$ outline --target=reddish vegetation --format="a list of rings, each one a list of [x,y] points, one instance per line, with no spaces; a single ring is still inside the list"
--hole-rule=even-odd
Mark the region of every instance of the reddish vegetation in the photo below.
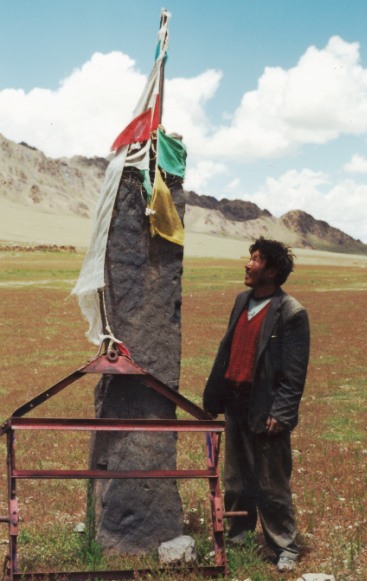
[[[300,424],[293,434],[294,460],[293,489],[297,511],[297,518],[303,554],[299,572],[332,572],[338,580],[366,579],[367,559],[366,465],[367,447],[365,427],[366,407],[365,360],[364,356],[367,332],[367,319],[363,316],[366,300],[364,272],[359,269],[344,269],[321,267],[299,267],[285,290],[297,297],[309,311],[312,333],[311,359],[306,390],[302,403]],[[208,358],[206,369],[208,373],[221,336],[225,329],[235,294],[243,289],[241,284],[212,292],[194,293],[184,300],[183,354],[188,358],[195,358],[201,355]],[[194,385],[199,393],[205,382],[205,374],[196,371],[194,363],[191,368],[183,370],[182,388],[192,391]],[[344,287],[349,290],[337,290]]]
[[[323,267],[299,267],[287,287],[309,310],[312,332],[312,352],[306,392],[302,404],[300,425],[294,433],[293,444],[295,450],[293,485],[303,556],[294,579],[306,572],[333,573],[339,581],[366,580],[367,560],[366,459],[365,419],[366,405],[364,352],[367,333],[367,320],[364,314],[366,301],[364,272],[356,268],[343,269]],[[1,420],[7,418],[15,408],[87,361],[96,351],[84,338],[85,325],[74,300],[65,301],[69,291],[43,287],[1,288],[0,317],[2,344],[2,360],[0,390]],[[183,314],[183,340],[181,392],[198,403],[220,339],[225,329],[234,297],[242,288],[241,264],[229,261],[197,261],[185,266]],[[46,531],[61,524],[72,528],[75,523],[84,519],[85,489],[78,483],[25,481],[19,486],[22,526],[29,530]],[[77,444],[71,437],[46,432],[17,438],[18,467],[44,466],[83,467],[88,463],[88,436],[77,436]],[[76,384],[40,408],[35,415],[85,417],[93,416],[93,387],[96,377]],[[189,495],[184,501],[188,525],[200,529],[200,523],[192,521],[192,511],[202,500],[202,491],[185,485],[182,490]],[[0,485],[0,515],[6,514],[5,441],[4,436],[0,440],[3,467]],[[196,450],[193,444],[189,452],[183,444],[179,446],[179,462],[186,462],[188,455],[194,463]],[[277,579],[273,566],[268,564],[267,575],[258,579]],[[6,526],[0,528],[0,541],[7,539]],[[241,569],[237,575],[246,578],[246,569]]]
[[[31,245],[21,245],[15,244],[13,245],[5,244],[0,247],[0,251],[14,252],[12,251],[29,252],[37,252],[41,251],[52,252],[60,252],[75,253],[76,251],[75,246],[69,245],[58,245],[54,244],[48,245],[49,244]]]

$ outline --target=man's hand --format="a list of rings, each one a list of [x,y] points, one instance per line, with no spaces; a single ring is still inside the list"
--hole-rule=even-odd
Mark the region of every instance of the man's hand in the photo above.
[[[269,416],[267,419],[266,424],[266,430],[268,434],[277,434],[282,432],[285,428],[286,427],[273,417]]]

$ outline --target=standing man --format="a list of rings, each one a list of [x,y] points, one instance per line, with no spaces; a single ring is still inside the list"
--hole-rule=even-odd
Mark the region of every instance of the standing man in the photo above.
[[[230,519],[229,538],[232,543],[243,544],[249,531],[255,531],[258,513],[267,544],[276,553],[278,571],[291,571],[295,567],[299,552],[296,542],[296,525],[290,485],[292,462],[290,435],[298,420],[298,410],[305,382],[309,355],[309,324],[306,310],[298,301],[284,292],[281,287],[293,269],[293,256],[289,248],[277,241],[260,238],[250,248],[250,259],[245,268],[245,285],[252,289],[238,294],[231,314],[228,329],[222,341],[204,392],[204,409],[214,415],[224,412],[226,421],[225,456],[225,507],[228,512],[247,511],[247,516],[237,516]]]

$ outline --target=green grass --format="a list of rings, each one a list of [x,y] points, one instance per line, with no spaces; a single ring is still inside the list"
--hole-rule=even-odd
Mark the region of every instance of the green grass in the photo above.
[[[61,253],[41,251],[33,252],[1,252],[0,248],[0,283],[9,285],[17,283],[27,284],[31,283],[35,286],[39,286],[52,285],[56,283],[60,287],[71,284],[78,278],[81,264],[83,259],[83,255],[69,252]]]
[[[362,429],[360,429],[358,422],[350,418],[339,417],[328,420],[328,424],[322,436],[324,439],[337,442],[349,442],[361,441],[364,437],[364,433]]]
[[[243,261],[235,260],[230,260],[222,261],[214,259],[191,259],[184,264],[183,289],[185,293],[200,292],[206,292],[221,289],[224,287],[243,287]]]

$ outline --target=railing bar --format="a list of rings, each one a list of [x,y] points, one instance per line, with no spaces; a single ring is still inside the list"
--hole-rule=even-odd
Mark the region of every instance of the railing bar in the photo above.
[[[91,470],[13,470],[11,476],[13,480],[20,479],[86,479],[90,478],[95,479],[124,479],[149,478],[218,478],[217,472],[210,470],[194,470],[188,469],[186,470],[145,470],[123,471]]]
[[[164,431],[223,432],[225,428],[225,422],[220,421],[200,420],[135,420],[113,419],[71,419],[49,418],[11,418],[9,426],[16,430],[28,430],[32,429],[45,430],[80,430],[103,431]]]
[[[20,573],[13,573],[13,580],[19,579],[22,580],[30,579],[34,581],[45,579],[49,581],[89,580],[96,579],[112,580],[127,579],[138,579],[148,575],[167,574],[167,568],[158,568],[156,569],[137,569],[114,571],[67,572],[47,573],[36,572]],[[201,573],[206,577],[217,577],[224,574],[225,570],[225,566],[187,566],[183,567],[175,567],[171,570],[178,574],[186,573],[191,571]]]

